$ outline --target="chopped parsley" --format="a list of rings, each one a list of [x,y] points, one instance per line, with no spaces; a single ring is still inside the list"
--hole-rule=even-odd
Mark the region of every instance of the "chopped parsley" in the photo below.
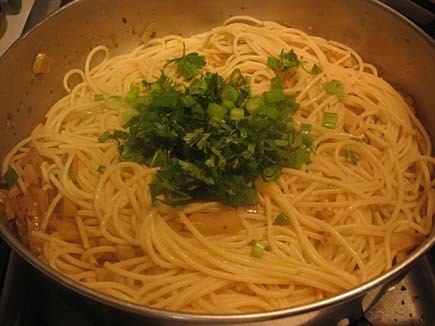
[[[103,165],[99,165],[97,169],[97,172],[101,174],[103,174],[105,172],[106,168],[107,167]]]
[[[349,146],[348,145],[345,149],[345,154],[344,152],[345,159],[352,163],[354,165],[356,165],[359,159],[353,151],[351,150]]]
[[[330,94],[335,94],[340,102],[343,102],[345,97],[345,93],[342,85],[339,81],[335,80],[331,80],[324,83],[323,86],[326,92]]]
[[[279,225],[283,225],[287,224],[289,219],[288,216],[282,213],[280,213],[275,219],[275,223]]]
[[[181,57],[170,60],[167,63],[175,62],[177,65],[177,72],[187,80],[189,80],[198,75],[201,68],[205,66],[206,62],[205,61],[205,57],[200,55],[195,52],[190,53],[186,55],[185,50],[185,44],[183,44],[183,53]]]
[[[302,62],[292,48],[290,51],[286,52],[282,50],[280,55],[279,58],[272,57],[268,57],[267,63],[268,67],[275,71],[278,75],[279,75],[285,72],[290,68],[295,68],[299,67],[302,63]]]
[[[237,68],[226,83],[219,74],[207,72],[194,78],[188,85],[181,89],[163,75],[158,81],[152,83],[142,82],[148,92],[146,101],[136,100],[132,106],[138,112],[124,126],[128,132],[117,130],[103,133],[98,140],[102,142],[115,140],[118,144],[121,161],[132,161],[152,167],[160,167],[150,185],[154,205],[161,202],[177,207],[198,200],[217,200],[232,206],[255,204],[258,200],[256,184],[259,178],[264,182],[276,180],[280,176],[282,166],[298,168],[309,161],[309,149],[306,144],[311,144],[311,130],[305,129],[302,143],[300,132],[295,131],[291,115],[299,108],[293,96],[284,95],[280,87],[264,93],[262,97],[251,97],[248,82]]]
[[[104,100],[104,95],[100,94],[95,94],[94,96],[94,100],[96,101],[100,101]]]
[[[3,173],[2,180],[4,182],[0,182],[0,189],[8,189],[14,185],[17,181],[18,179],[18,175],[14,168],[13,169],[10,165],[4,175]]]
[[[312,67],[310,72],[315,75],[320,74],[322,71],[322,69],[316,64],[315,63]]]

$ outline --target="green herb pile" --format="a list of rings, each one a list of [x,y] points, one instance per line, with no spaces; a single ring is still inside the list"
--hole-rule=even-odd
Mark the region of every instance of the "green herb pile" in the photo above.
[[[124,112],[127,120],[124,126],[128,132],[117,130],[102,134],[99,140],[103,142],[112,139],[118,142],[121,161],[132,161],[152,167],[160,167],[150,186],[154,203],[163,202],[173,206],[179,206],[198,200],[217,200],[232,206],[255,204],[259,201],[255,185],[259,177],[265,182],[276,180],[280,175],[282,166],[297,168],[308,162],[311,145],[311,125],[302,124],[300,130],[295,130],[291,115],[299,108],[295,98],[284,94],[281,84],[281,74],[288,69],[296,69],[301,63],[294,52],[282,52],[280,58],[269,58],[269,64],[276,72],[277,76],[271,80],[271,89],[258,96],[252,96],[247,80],[237,68],[226,82],[219,74],[199,72],[205,64],[205,58],[195,53],[186,54],[184,50],[182,57],[168,61],[168,64],[177,64],[177,72],[190,82],[187,86],[177,85],[162,72],[160,79],[152,83],[133,86],[124,100],[131,107]]]

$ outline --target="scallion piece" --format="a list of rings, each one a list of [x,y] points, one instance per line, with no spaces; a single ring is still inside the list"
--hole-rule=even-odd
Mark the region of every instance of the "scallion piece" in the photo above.
[[[271,79],[271,88],[274,89],[282,89],[282,83],[281,79],[277,76]]]
[[[162,88],[162,84],[161,86],[160,82],[154,82],[149,85],[150,89],[150,91],[154,91],[159,90]]]
[[[265,104],[267,105],[263,105],[257,112],[259,115],[266,116],[274,120],[276,120],[277,119],[279,115],[279,111],[278,110],[275,106],[269,105]]]
[[[214,118],[221,119],[223,120],[225,117],[227,113],[228,109],[225,107],[216,103],[210,103],[208,106],[207,111],[210,116]]]
[[[311,124],[309,124],[301,123],[300,132],[302,144],[303,144],[308,147],[311,147],[312,141],[311,128]]]
[[[96,101],[100,101],[104,100],[104,96],[101,94],[98,94],[94,95],[94,100]]]
[[[262,241],[256,240],[254,243],[251,253],[253,257],[260,258],[264,255],[264,252],[266,248],[266,244]]]
[[[233,120],[240,120],[244,118],[245,111],[243,109],[239,108],[235,108],[230,111],[230,118]]]
[[[230,78],[230,84],[234,85],[235,86],[239,86],[243,84],[245,80],[245,78],[242,74],[239,68],[237,68],[231,73]]]
[[[266,103],[271,104],[280,102],[286,99],[286,98],[283,92],[282,88],[276,88],[278,89],[273,89],[269,91],[263,93],[264,98]]]
[[[180,101],[185,107],[191,107],[197,103],[195,99],[190,95],[186,95],[181,98]],[[150,101],[145,104],[148,105],[152,100],[151,98]]]
[[[139,92],[139,87],[135,86],[132,86],[126,96],[125,100],[129,103],[133,102],[136,98]]]
[[[9,187],[13,186],[17,181],[18,179],[18,175],[16,171],[10,166],[9,166],[7,170],[3,176],[3,179],[6,185]]]
[[[205,80],[199,79],[197,79],[193,81],[189,89],[189,93],[192,95],[201,95],[206,93],[207,91],[208,86]]]
[[[300,169],[301,168],[303,164],[308,163],[310,159],[309,158],[309,151],[305,149],[299,148],[292,153],[292,154],[294,158],[293,162],[289,166],[296,169]]]
[[[263,97],[257,96],[250,98],[246,101],[245,108],[248,113],[252,114],[259,110],[265,103]]]
[[[106,105],[108,109],[119,109],[122,104],[122,98],[119,96],[110,96],[106,101]]]
[[[338,116],[339,115],[335,112],[325,112],[323,116],[322,122],[322,126],[329,129],[334,129],[336,125]]]
[[[281,213],[276,217],[275,222],[275,223],[279,225],[283,225],[287,223],[289,219],[288,216],[282,213]]]
[[[134,117],[138,115],[139,115],[139,111],[135,109],[127,108],[122,113],[123,122],[125,123],[132,119]]]
[[[234,102],[227,100],[223,100],[222,103],[223,106],[229,109],[230,109],[230,110],[235,108],[235,106]]]
[[[237,90],[234,87],[230,85],[226,85],[223,89],[222,94],[222,98],[223,100],[227,100],[232,102],[236,102],[239,96],[239,94]]]

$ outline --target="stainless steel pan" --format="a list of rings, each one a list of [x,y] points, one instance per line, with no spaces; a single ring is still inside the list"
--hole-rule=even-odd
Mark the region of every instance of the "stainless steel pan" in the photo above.
[[[65,7],[35,27],[14,45],[0,60],[0,159],[42,119],[45,112],[57,99],[64,95],[62,80],[64,73],[74,67],[82,67],[87,54],[92,47],[101,44],[110,46],[113,55],[127,50],[140,43],[139,39],[146,25],[151,22],[158,23],[157,36],[174,34],[190,35],[208,30],[230,16],[244,14],[267,20],[273,20],[304,30],[309,33],[344,43],[358,50],[365,60],[376,65],[383,77],[414,98],[419,117],[429,132],[433,143],[435,132],[435,96],[435,43],[408,20],[377,1],[363,0],[332,0],[328,1],[306,0],[283,0],[254,1],[242,0],[220,1],[168,0],[164,1],[114,0],[78,0]],[[36,259],[9,230],[2,219],[0,233],[13,249],[39,270],[57,283],[79,294],[113,307],[148,318],[158,324],[223,323],[247,322],[256,324],[265,320],[273,320],[279,323],[297,325],[308,323],[323,325],[337,323],[342,317],[357,318],[368,299],[401,277],[435,242],[435,232],[403,262],[381,276],[348,292],[319,302],[277,311],[238,315],[199,315],[166,311],[134,305],[86,288],[58,273]],[[55,60],[50,74],[35,76],[32,72],[32,66],[35,55],[43,51]]]

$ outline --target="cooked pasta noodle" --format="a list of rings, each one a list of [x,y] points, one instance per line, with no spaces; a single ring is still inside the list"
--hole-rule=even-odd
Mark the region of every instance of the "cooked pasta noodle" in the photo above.
[[[326,298],[355,287],[379,275],[401,260],[431,233],[435,194],[430,139],[403,96],[379,76],[375,67],[363,61],[356,51],[342,44],[309,35],[300,30],[248,17],[233,17],[211,31],[190,37],[168,36],[152,40],[123,55],[111,57],[106,46],[97,46],[88,55],[84,68],[70,70],[63,79],[67,94],[48,111],[45,121],[34,129],[31,135],[16,145],[4,159],[3,174],[11,165],[19,174],[18,184],[8,192],[25,203],[36,203],[40,214],[23,226],[19,219],[20,210],[5,215],[15,219],[21,236],[42,260],[58,271],[93,289],[135,303],[165,309],[204,313],[235,313],[279,309]],[[152,206],[149,184],[156,170],[136,163],[120,161],[116,143],[100,143],[97,137],[107,130],[122,129],[123,107],[109,108],[104,101],[94,101],[94,95],[125,96],[133,84],[158,79],[166,60],[181,56],[184,44],[187,52],[197,52],[207,58],[204,71],[217,72],[226,79],[236,67],[248,78],[253,95],[258,95],[269,89],[274,72],[267,66],[267,58],[292,49],[305,61],[305,66],[319,65],[323,71],[316,76],[301,68],[285,75],[283,82],[284,94],[295,95],[300,108],[294,116],[296,124],[311,123],[314,140],[311,161],[300,169],[283,168],[281,177],[276,182],[258,183],[259,205],[234,209],[215,202],[200,202],[187,205],[181,211],[166,205]],[[341,103],[335,95],[327,93],[322,85],[326,80],[337,80],[344,86],[345,100]],[[339,114],[335,130],[321,127],[322,116],[326,111]],[[258,259],[250,254],[254,240],[262,240],[268,244],[264,256]],[[175,65],[167,65],[164,72],[178,83],[186,83],[177,74]],[[273,221],[280,212],[290,217],[287,225],[278,225]],[[347,161],[344,154],[349,148],[359,159],[357,165]],[[203,217],[216,221],[205,226],[200,223]],[[73,86],[73,77],[81,81]]]

